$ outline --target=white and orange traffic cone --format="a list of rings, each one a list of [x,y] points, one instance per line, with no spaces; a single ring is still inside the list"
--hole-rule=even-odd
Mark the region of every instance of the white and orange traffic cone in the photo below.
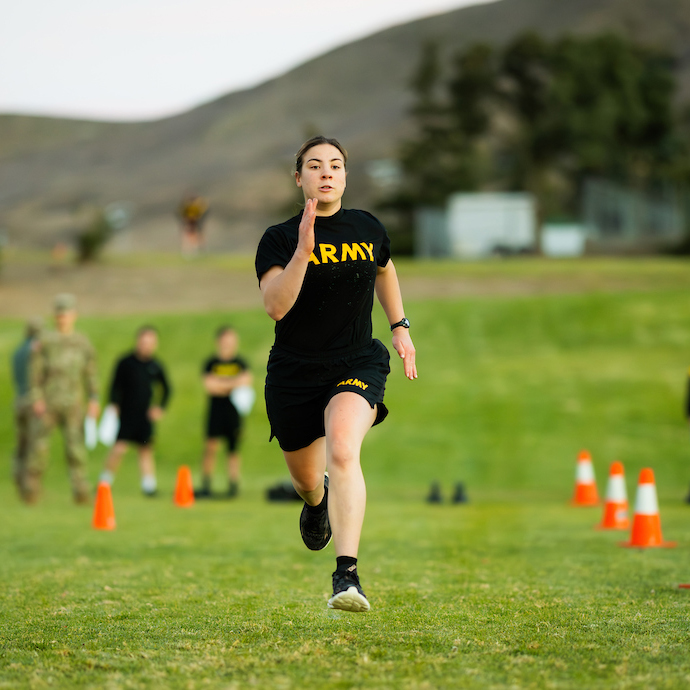
[[[628,529],[630,525],[628,514],[628,503],[623,466],[621,462],[616,461],[611,464],[609,473],[604,510],[602,521],[596,528],[606,530],[617,530]]]
[[[588,451],[584,450],[578,454],[576,473],[576,482],[574,496],[571,504],[578,506],[594,506],[600,503],[596,485],[594,471],[591,459],[591,455]]]
[[[637,548],[662,547],[671,548],[676,546],[676,542],[665,542],[662,537],[658,504],[654,475],[652,469],[646,468],[641,470],[639,477],[632,528],[629,541],[621,544],[623,546]]]

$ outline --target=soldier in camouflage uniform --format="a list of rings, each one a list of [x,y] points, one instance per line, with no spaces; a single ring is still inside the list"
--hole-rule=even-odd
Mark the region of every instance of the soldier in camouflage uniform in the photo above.
[[[31,402],[33,413],[30,425],[30,439],[28,457],[21,477],[20,490],[23,500],[29,503],[36,502],[40,492],[42,475],[46,466],[51,431],[57,424],[62,431],[74,498],[77,503],[86,503],[90,501],[86,472],[87,455],[84,440],[84,388],[89,399],[86,415],[96,418],[99,413],[97,372],[94,348],[86,336],[73,330],[77,316],[75,299],[72,295],[62,294],[55,298],[55,315],[56,331],[43,334],[31,357],[29,398]]]
[[[33,319],[27,322],[25,339],[12,355],[12,369],[15,392],[14,409],[16,436],[16,444],[12,461],[12,469],[13,479],[20,489],[20,478],[27,455],[29,438],[29,424],[31,416],[31,403],[29,399],[29,363],[32,351],[36,346],[42,323],[40,319]]]

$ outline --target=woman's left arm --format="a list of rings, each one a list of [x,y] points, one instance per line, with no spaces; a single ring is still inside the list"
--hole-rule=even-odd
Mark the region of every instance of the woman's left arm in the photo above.
[[[399,282],[393,261],[389,260],[385,266],[377,268],[377,274],[375,286],[377,296],[391,325],[400,321],[405,316]],[[401,326],[394,329],[392,340],[393,346],[403,360],[405,376],[412,381],[417,378],[417,372],[415,358],[416,351],[407,328]]]

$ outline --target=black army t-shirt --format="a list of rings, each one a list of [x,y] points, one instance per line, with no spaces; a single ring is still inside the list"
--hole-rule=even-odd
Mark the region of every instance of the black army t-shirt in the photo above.
[[[202,374],[210,374],[224,378],[234,378],[243,372],[248,370],[248,364],[240,357],[235,357],[230,360],[222,360],[216,354],[207,359],[203,366]],[[230,399],[229,395],[220,395],[222,396],[209,395],[209,414],[212,416],[217,415],[221,416],[228,413],[230,408],[234,407]]]
[[[390,242],[384,226],[373,216],[365,211],[340,209],[335,215],[327,217],[315,217],[315,247],[310,257],[303,286],[293,307],[275,326],[276,345],[292,351],[308,354],[321,354],[346,352],[365,347],[371,343],[372,335],[371,315],[377,267],[386,265],[390,257]],[[273,266],[286,267],[297,248],[300,214],[283,223],[267,229],[260,242],[256,258],[256,270],[258,279]]]

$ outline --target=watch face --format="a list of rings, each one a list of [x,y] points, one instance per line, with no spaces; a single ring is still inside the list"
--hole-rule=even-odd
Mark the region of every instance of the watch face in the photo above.
[[[405,318],[403,318],[401,322],[401,325],[407,328],[411,327],[410,326],[410,322],[409,319]]]

